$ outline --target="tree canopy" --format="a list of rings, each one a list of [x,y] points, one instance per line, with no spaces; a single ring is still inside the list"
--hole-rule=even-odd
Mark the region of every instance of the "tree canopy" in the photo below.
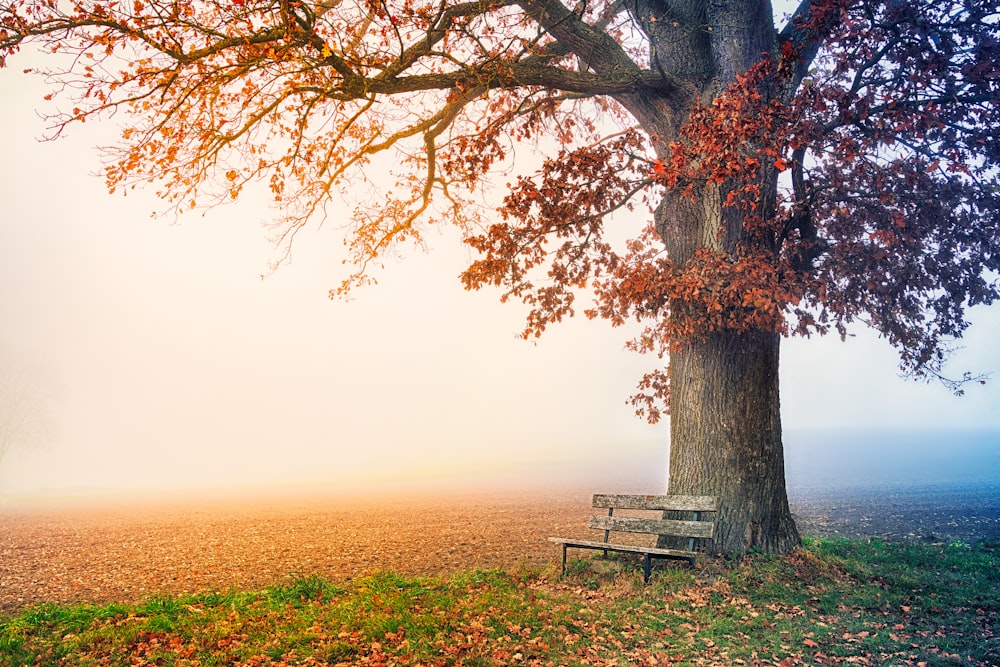
[[[654,322],[631,347],[665,353],[671,340],[717,328],[760,327],[807,335],[863,320],[900,349],[905,371],[937,375],[948,341],[962,334],[965,306],[992,302],[998,294],[989,272],[998,270],[998,43],[997,2],[803,1],[781,31],[771,34],[753,71],[736,73],[728,89],[693,90],[689,75],[709,81],[713,68],[726,68],[727,11],[771,24],[767,3],[667,3],[598,2],[567,6],[550,0],[469,2],[239,0],[200,2],[4,2],[0,38],[4,59],[28,41],[63,57],[47,72],[62,110],[54,114],[56,134],[68,123],[125,114],[121,143],[113,149],[106,179],[112,191],[152,180],[167,204],[179,211],[237,197],[248,183],[266,181],[278,206],[277,230],[287,244],[302,225],[346,201],[354,205],[348,242],[355,270],[336,292],[366,280],[369,263],[402,243],[419,242],[423,226],[443,220],[457,224],[480,256],[463,275],[465,286],[500,285],[532,306],[525,334],[533,335],[572,312],[580,288],[593,287],[597,299],[587,313],[619,323],[634,316]],[[760,180],[774,169],[789,174],[775,209],[744,222],[762,242],[740,253],[716,252],[710,242],[682,264],[667,255],[652,224],[622,248],[606,240],[605,215],[622,208],[654,204],[665,187],[690,192],[727,184],[725,206],[757,212]],[[515,146],[528,142],[548,156],[537,174],[517,176],[496,217],[479,194],[509,169]],[[643,132],[644,115],[658,113],[658,98],[692,98],[698,105],[674,139]],[[716,63],[672,62],[670,50],[689,40],[716,42]],[[372,179],[373,165],[389,165],[389,184]],[[686,308],[669,308],[679,294]]]
[[[692,341],[845,331],[855,321],[872,327],[899,350],[904,373],[962,384],[941,374],[949,346],[967,328],[966,308],[997,300],[1000,255],[1000,4],[995,0],[802,0],[786,20],[777,22],[768,0],[594,0],[567,4],[559,0],[47,0],[0,2],[0,64],[13,64],[15,52],[29,44],[50,52],[54,134],[72,123],[113,116],[124,126],[120,143],[110,150],[106,176],[111,191],[153,182],[166,206],[178,212],[234,199],[250,184],[266,183],[275,201],[277,239],[286,249],[304,224],[350,211],[345,239],[352,265],[335,295],[370,280],[373,263],[407,243],[419,243],[429,224],[454,223],[477,256],[460,277],[470,290],[490,285],[531,306],[523,335],[533,337],[578,309],[577,300],[590,291],[583,313],[619,324],[636,318],[646,326],[629,347],[673,360]],[[645,375],[632,402],[651,420],[659,418],[679,377],[696,378],[701,371],[664,369]],[[758,379],[733,380],[746,393],[777,370],[764,337],[750,356],[770,358]],[[647,225],[621,231],[614,212],[648,208]],[[765,429],[780,446],[776,385]],[[508,186],[501,198],[493,192],[501,180]]]

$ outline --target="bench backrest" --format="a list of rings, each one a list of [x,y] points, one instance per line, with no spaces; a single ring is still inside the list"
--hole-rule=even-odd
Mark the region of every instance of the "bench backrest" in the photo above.
[[[590,516],[589,528],[604,531],[604,542],[608,542],[610,532],[628,532],[683,537],[690,538],[689,548],[693,550],[693,539],[711,539],[714,534],[714,522],[702,520],[702,512],[717,512],[717,498],[708,496],[657,495],[627,495],[595,494],[593,498],[593,507],[607,509],[607,516]],[[655,518],[614,517],[614,509],[665,511],[679,511],[694,512],[693,520],[682,520]]]

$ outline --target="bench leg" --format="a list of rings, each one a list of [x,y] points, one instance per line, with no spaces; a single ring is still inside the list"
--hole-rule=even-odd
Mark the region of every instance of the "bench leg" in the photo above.
[[[567,545],[563,543],[562,556],[562,574],[565,575],[566,566],[567,562]]]
[[[644,553],[643,565],[644,583],[648,584],[650,578],[651,572],[651,557],[649,553]]]
[[[695,550],[696,542],[695,538],[691,537],[688,541],[688,550],[693,552]],[[693,515],[693,521],[700,521],[702,513],[700,511],[696,511]],[[694,564],[694,559],[691,558],[692,568]]]

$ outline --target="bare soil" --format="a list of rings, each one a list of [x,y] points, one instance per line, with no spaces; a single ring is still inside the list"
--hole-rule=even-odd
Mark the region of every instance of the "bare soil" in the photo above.
[[[826,537],[849,537],[854,538],[877,537],[894,541],[916,540],[931,543],[965,542],[971,545],[983,540],[1000,541],[1000,483],[943,484],[845,488],[790,492],[790,501],[800,530],[803,534]]]
[[[136,601],[155,594],[233,589],[257,589],[315,573],[331,580],[345,580],[388,569],[407,575],[432,575],[459,569],[539,567],[554,561],[556,547],[546,540],[546,536],[583,533],[588,513],[586,496],[566,498],[460,497],[447,498],[387,499],[375,501],[325,499],[194,503],[76,509],[0,510],[0,614],[41,602],[85,602]]]
[[[407,575],[430,575],[477,567],[511,569],[556,566],[559,548],[544,539],[549,535],[586,536],[589,493],[558,496],[465,496],[358,499],[307,498],[274,500],[249,499],[224,501],[219,498],[109,506],[0,509],[0,614],[43,602],[131,602],[157,594],[236,589],[257,589],[314,573],[337,582],[388,569]],[[911,502],[886,506],[885,498],[851,502],[821,499],[792,501],[800,528],[805,534],[857,536],[881,534],[886,537],[937,540],[1000,538],[1000,506],[971,499],[959,500],[935,514]]]

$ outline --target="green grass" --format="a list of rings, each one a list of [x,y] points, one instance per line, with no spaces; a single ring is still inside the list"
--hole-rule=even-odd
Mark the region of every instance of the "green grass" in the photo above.
[[[388,572],[338,585],[310,575],[258,592],[218,591],[195,595],[154,597],[135,605],[42,605],[0,618],[0,666],[89,665],[242,666],[319,665],[620,665],[870,665],[983,666],[1000,664],[1000,551],[996,544],[966,545],[897,544],[878,541],[809,540],[803,550],[786,557],[752,556],[737,563],[707,560],[696,570],[668,565],[657,568],[649,586],[643,586],[639,567],[627,559],[588,558],[572,562],[565,578],[553,571],[513,574],[497,571],[463,572],[440,578],[407,578]]]

